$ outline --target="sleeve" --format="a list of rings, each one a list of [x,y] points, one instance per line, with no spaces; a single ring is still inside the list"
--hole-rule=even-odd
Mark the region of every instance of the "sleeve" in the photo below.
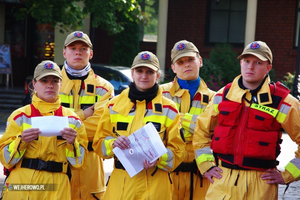
[[[116,140],[116,136],[112,134],[112,126],[110,120],[110,112],[108,107],[109,103],[109,102],[105,105],[103,113],[98,124],[97,128],[93,142],[93,148],[96,153],[101,157],[105,159],[113,157],[114,154],[112,150],[113,150],[113,146],[112,145],[115,140]]]
[[[4,167],[8,168],[9,169],[19,162],[23,157],[24,153],[26,152],[26,148],[28,144],[21,140],[21,135],[23,131],[21,127],[13,120],[14,115],[13,114],[8,118],[7,125],[4,135],[1,137],[0,142],[0,160]]]
[[[202,174],[208,170],[213,166],[215,166],[213,153],[211,147],[210,149],[211,139],[213,135],[213,131],[218,122],[218,112],[217,108],[216,108],[218,104],[216,101],[216,95],[210,102],[209,104],[203,113],[199,115],[197,119],[195,131],[193,139],[193,145],[195,153],[195,157],[197,165],[199,169]],[[221,93],[221,91],[217,97],[220,97]]]
[[[85,125],[87,136],[89,141],[93,141],[93,140],[95,133],[96,128],[97,130],[98,123],[104,110],[104,107],[109,100],[114,97],[114,89],[112,85],[111,84],[107,86],[107,93],[100,98],[98,102],[96,102],[94,107],[94,111],[93,115],[89,117],[83,121]]]
[[[164,170],[168,171],[172,171],[177,168],[184,158],[185,144],[180,134],[181,125],[180,124],[180,116],[176,108],[175,103],[173,109],[176,109],[176,113],[175,111],[171,111],[169,112],[174,112],[174,119],[172,119],[173,114],[167,117],[166,128],[166,140],[164,141],[167,151],[168,152],[161,157],[160,157],[157,163],[157,167]]]
[[[67,159],[73,168],[78,168],[85,167],[86,162],[85,161],[88,151],[87,149],[88,141],[86,136],[85,127],[83,123],[78,119],[70,118],[69,116],[69,121],[71,128],[72,128],[77,131],[77,134],[74,144],[67,144],[66,149],[66,155]],[[75,122],[70,122],[70,121],[74,121]]]
[[[286,184],[295,181],[300,180],[300,119],[300,102],[295,98],[289,94],[285,100],[279,111],[281,113],[282,113],[281,117],[284,116],[285,118],[282,124],[281,124],[283,129],[287,132],[292,140],[295,141],[298,146],[298,148],[296,152],[295,153],[295,158],[290,161],[285,167],[285,171],[281,172],[283,178]]]

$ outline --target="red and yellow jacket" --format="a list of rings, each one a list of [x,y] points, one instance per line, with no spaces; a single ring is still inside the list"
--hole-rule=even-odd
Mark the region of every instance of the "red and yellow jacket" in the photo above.
[[[237,76],[234,80],[231,86],[223,88],[218,92],[203,114],[198,117],[193,143],[196,155],[196,162],[202,174],[215,165],[211,147],[212,137],[213,135],[213,141],[212,146],[215,152],[219,153],[219,158],[230,164],[235,164],[242,167],[261,170],[267,168],[271,168],[276,166],[275,160],[279,152],[279,148],[278,144],[282,134],[282,129],[287,132],[293,141],[300,141],[300,121],[294,119],[299,119],[300,113],[300,105],[299,101],[289,94],[278,84],[271,86],[269,78],[266,79],[261,88],[257,93],[257,105],[251,102],[252,96],[249,90],[240,88],[237,82],[241,76]],[[300,179],[300,151],[297,151],[294,159],[290,161],[286,167],[284,172],[281,172],[286,183]],[[267,160],[268,165],[259,165],[247,162],[246,158],[257,159],[260,161]]]

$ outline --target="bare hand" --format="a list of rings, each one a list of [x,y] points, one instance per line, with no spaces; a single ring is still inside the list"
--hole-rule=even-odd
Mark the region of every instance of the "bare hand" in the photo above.
[[[34,140],[38,138],[38,137],[41,132],[38,128],[31,128],[24,130],[24,131],[21,136],[22,140],[27,143],[29,143]]]
[[[91,106],[83,110],[84,115],[85,119],[93,115],[94,111],[94,106],[95,105]]]
[[[74,129],[70,128],[65,128],[61,131],[62,134],[62,138],[66,139],[69,144],[74,144],[76,136],[77,136],[77,133]]]
[[[157,161],[157,160],[151,163],[149,161],[145,160],[143,162],[143,166],[145,170],[149,169],[156,165]]]
[[[222,169],[221,169],[218,167],[214,167],[212,168],[203,174],[203,176],[207,178],[212,183],[213,183],[215,182],[211,179],[214,177],[218,179],[221,179],[222,177],[221,173],[223,173]]]
[[[264,171],[267,173],[262,174],[261,177],[263,180],[269,180],[265,183],[272,184],[285,184],[285,183],[281,174],[278,170],[274,169],[268,169]]]
[[[114,147],[118,147],[123,150],[126,149],[128,149],[130,146],[130,140],[125,136],[120,136],[114,141],[113,146]]]

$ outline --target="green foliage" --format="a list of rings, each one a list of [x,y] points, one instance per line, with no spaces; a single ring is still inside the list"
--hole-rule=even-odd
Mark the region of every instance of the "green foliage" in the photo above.
[[[135,23],[131,22],[129,22],[125,24],[124,28],[126,28],[122,32],[115,35],[114,49],[113,51],[112,58],[110,62],[110,64],[114,65],[131,66],[134,58],[140,51],[139,46],[139,25]],[[128,19],[124,19],[124,21],[128,21]]]
[[[238,56],[236,52],[232,50],[232,46],[230,44],[226,43],[219,43],[221,44],[217,44],[215,49],[213,49],[210,53],[210,61],[219,68],[222,72],[222,79],[225,85],[226,84],[232,82],[232,81],[236,76],[240,74],[240,66],[239,61],[237,58]]]
[[[129,21],[124,21],[124,17],[128,19],[132,22],[146,24],[149,22],[146,13],[142,12],[138,2],[134,0],[94,0],[25,0],[25,7],[17,9],[13,9],[14,16],[18,19],[23,19],[30,16],[37,20],[37,24],[49,23],[53,26],[59,25],[61,28],[61,32],[70,28],[74,29],[82,27],[84,18],[91,14],[92,18],[92,26],[96,27],[100,26],[111,34],[115,34],[124,30],[124,25]],[[77,6],[80,4],[85,6]]]
[[[144,29],[144,33],[147,34],[153,35],[157,35],[158,19],[158,0],[149,0],[145,2],[146,6],[145,7],[145,12],[147,13],[148,19],[148,24],[145,25]]]
[[[289,72],[288,71],[286,76],[284,76],[285,80],[281,80],[279,81],[285,85],[285,86],[289,88],[291,92],[293,91],[293,87],[295,75],[295,72],[292,74]]]
[[[81,27],[83,24],[83,18],[87,16],[84,14],[82,9],[75,3],[79,1],[69,0],[63,0],[65,1],[57,0],[25,0],[25,7],[17,9],[13,7],[13,12],[16,19],[18,20],[27,18],[27,16],[30,16],[37,20],[37,24],[50,23],[54,26],[59,23],[61,23],[61,28],[67,29],[67,26],[72,28],[73,27]]]
[[[209,88],[215,91],[217,91],[222,87],[224,86],[224,83],[222,79],[223,75],[223,73],[219,67],[211,62],[209,59],[203,59],[203,65],[201,69],[200,67],[200,76],[206,83],[208,87]]]

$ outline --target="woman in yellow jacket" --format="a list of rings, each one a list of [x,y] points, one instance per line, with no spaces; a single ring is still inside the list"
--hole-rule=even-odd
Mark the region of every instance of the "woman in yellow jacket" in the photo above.
[[[132,65],[132,75],[134,82],[130,84],[129,88],[125,90],[118,96],[109,101],[99,122],[93,144],[94,151],[104,158],[110,158],[114,156],[113,151],[114,146],[122,149],[126,149],[130,147],[128,136],[148,123],[152,122],[157,130],[168,152],[151,164],[145,160],[143,161],[144,169],[136,175],[131,178],[119,161],[115,157],[115,165],[108,184],[104,199],[108,200],[121,199],[137,199],[141,200],[148,199],[153,199],[170,200],[172,196],[171,181],[169,172],[175,169],[182,161],[185,144],[180,134],[180,116],[174,102],[162,96],[161,90],[158,85],[157,81],[160,75],[159,70],[159,63],[157,57],[151,52],[145,51],[139,53],[135,58]]]
[[[8,119],[7,126],[4,134],[0,140],[0,160],[4,167],[12,170],[5,183],[2,196],[3,199],[52,199],[71,199],[70,182],[67,174],[69,167],[76,168],[82,167],[84,163],[87,150],[87,139],[84,126],[76,114],[72,111],[60,105],[60,99],[58,95],[61,85],[62,78],[60,70],[56,63],[46,60],[37,65],[34,74],[33,84],[35,93],[32,99],[32,104],[20,108],[13,112]],[[56,116],[67,117],[68,125],[69,126],[60,131],[61,136],[41,136],[42,131],[32,123],[34,117],[40,117],[42,116]]]

